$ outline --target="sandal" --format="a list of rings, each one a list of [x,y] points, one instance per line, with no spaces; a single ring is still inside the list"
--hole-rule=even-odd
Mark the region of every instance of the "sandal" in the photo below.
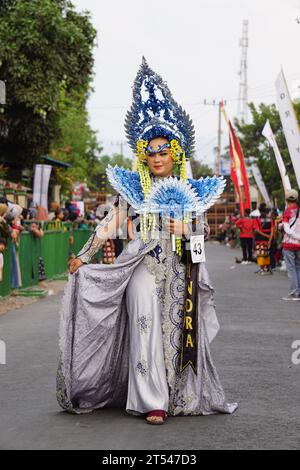
[[[159,425],[164,424],[167,418],[167,413],[163,410],[152,410],[151,412],[147,413],[146,418],[147,423],[150,424],[155,425]]]

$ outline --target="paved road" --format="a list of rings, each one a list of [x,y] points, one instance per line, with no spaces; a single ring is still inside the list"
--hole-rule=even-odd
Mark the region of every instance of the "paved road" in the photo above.
[[[58,353],[57,344],[58,313],[61,296],[49,297],[29,306],[0,317],[0,338],[7,344],[7,365],[0,365],[0,448],[5,449],[224,449],[283,448],[294,449],[300,447],[300,367],[291,363],[291,343],[300,338],[300,302],[283,302],[279,299],[288,291],[287,276],[282,273],[261,277],[254,274],[255,266],[235,265],[233,261],[235,252],[227,247],[210,244],[208,248],[209,270],[217,292],[216,297],[221,330],[213,344],[212,351],[228,400],[239,401],[239,410],[233,415],[217,415],[205,417],[186,417],[170,418],[164,426],[155,427],[147,425],[142,419],[130,416],[123,410],[100,410],[90,415],[82,416],[69,415],[59,410],[55,397],[55,373]]]

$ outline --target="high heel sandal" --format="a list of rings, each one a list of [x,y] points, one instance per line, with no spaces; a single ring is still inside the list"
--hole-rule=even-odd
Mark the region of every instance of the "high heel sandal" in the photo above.
[[[164,423],[167,418],[167,413],[163,410],[153,410],[146,414],[146,420],[148,424],[157,425],[165,424]],[[153,418],[155,419],[150,419]]]

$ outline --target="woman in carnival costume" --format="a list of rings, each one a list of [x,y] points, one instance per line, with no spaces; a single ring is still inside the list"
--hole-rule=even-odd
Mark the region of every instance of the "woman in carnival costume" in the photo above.
[[[61,356],[57,376],[57,396],[60,406],[69,412],[82,413],[105,407],[126,406],[127,412],[144,416],[149,424],[163,424],[167,416],[188,415],[206,415],[219,412],[230,413],[235,411],[237,403],[226,403],[224,392],[210,354],[209,344],[217,333],[219,326],[214,307],[213,291],[204,262],[193,263],[188,248],[191,235],[204,234],[206,228],[201,216],[222,193],[224,186],[222,178],[213,177],[197,180],[187,178],[186,159],[193,153],[194,131],[190,118],[174,100],[165,82],[151,70],[144,58],[133,87],[133,103],[126,117],[125,127],[129,143],[138,159],[138,171],[134,172],[118,167],[109,167],[107,172],[110,183],[118,193],[114,206],[70,265],[69,281],[65,290],[61,314],[60,335]],[[127,219],[127,205],[139,215],[132,216],[136,233],[113,265],[88,264],[93,256]],[[186,211],[182,218],[176,211],[176,206]]]

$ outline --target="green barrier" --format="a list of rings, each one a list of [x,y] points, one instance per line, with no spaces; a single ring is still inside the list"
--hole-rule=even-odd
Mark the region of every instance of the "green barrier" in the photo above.
[[[11,245],[10,247],[11,242],[12,241],[8,240],[7,245],[7,247],[4,253],[4,260],[3,279],[1,283],[0,281],[0,297],[3,297],[9,295],[11,290],[11,251],[10,253]]]
[[[61,224],[60,230],[49,230],[44,232],[44,236],[40,238],[35,237],[29,232],[24,231],[21,235],[19,252],[22,281],[22,288],[32,287],[38,284],[39,280],[39,260],[41,256],[44,263],[46,279],[51,279],[66,272],[68,268],[68,260],[72,251],[76,256],[93,232],[89,230],[76,229],[72,230],[72,224]],[[11,241],[8,239],[8,246],[4,253],[4,265],[3,280],[0,284],[0,298],[9,295],[11,290],[11,256],[10,247]],[[73,235],[73,244],[70,245],[70,239]],[[44,224],[44,229],[46,228],[46,224]]]
[[[91,232],[87,230],[75,229],[73,231],[74,242],[72,246],[71,247],[72,252],[76,255],[77,255],[83,246],[91,236]]]
[[[26,232],[21,235],[19,252],[22,283],[22,287],[28,287],[36,285],[38,282],[38,258],[40,254],[40,240],[32,236],[29,232]]]
[[[81,249],[90,237],[93,232],[92,232],[85,230],[78,229],[74,229],[73,232],[74,239],[74,243],[71,248],[72,252],[76,255],[78,254]],[[100,249],[96,257],[97,262],[100,262],[100,260],[102,256],[102,250]]]

